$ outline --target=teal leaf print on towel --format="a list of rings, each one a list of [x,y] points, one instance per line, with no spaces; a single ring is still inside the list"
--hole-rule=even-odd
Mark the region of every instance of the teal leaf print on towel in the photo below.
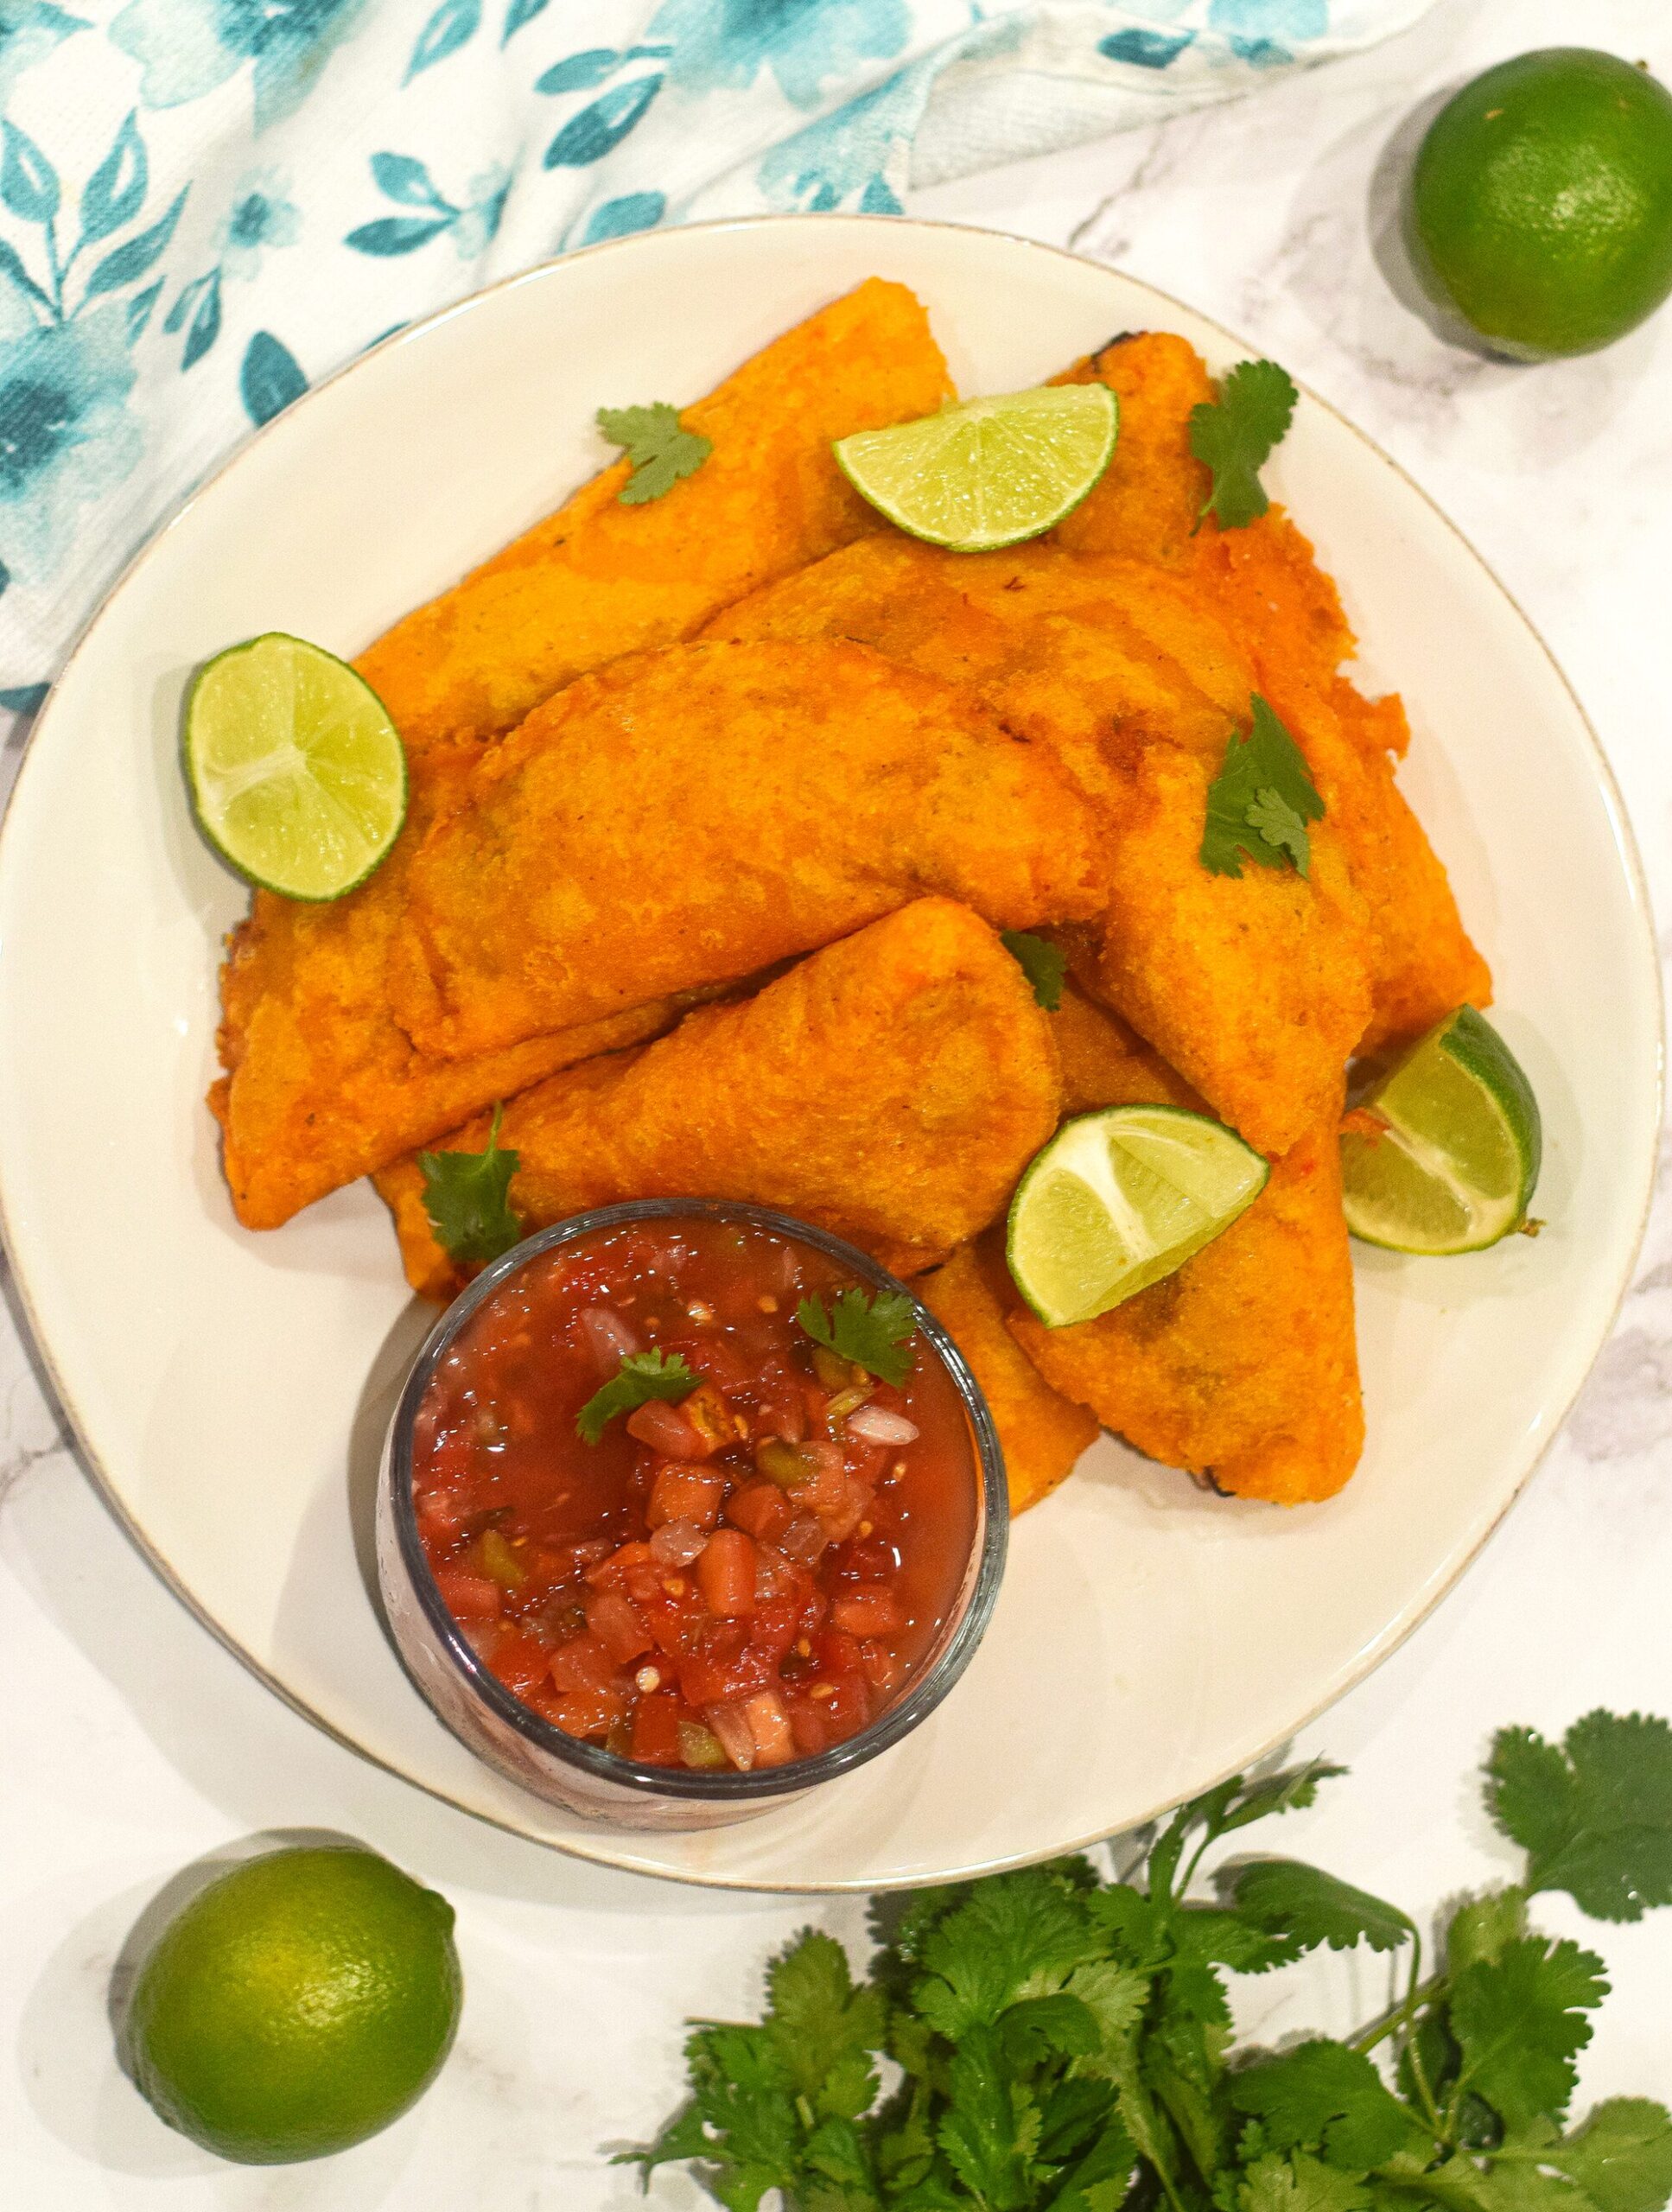
[[[900,54],[912,35],[912,12],[906,0],[664,0],[647,35],[669,41],[675,48],[669,72],[680,89],[693,92],[747,89],[763,67],[771,68],[786,99],[807,110],[819,105],[828,80],[852,76],[857,64]]]
[[[308,379],[288,348],[273,334],[258,329],[250,340],[242,363],[239,383],[242,402],[252,423],[261,428],[308,390]]]
[[[474,37],[482,20],[482,0],[442,0],[418,35],[404,81],[410,84],[416,76],[450,56]]]
[[[355,251],[379,258],[413,253],[438,236],[450,232],[459,257],[468,260],[479,256],[498,232],[511,183],[511,172],[498,166],[471,179],[466,205],[455,205],[437,189],[425,164],[411,156],[385,151],[372,155],[370,165],[375,183],[396,204],[425,209],[422,215],[385,217],[359,226],[346,235],[344,243]]]
[[[544,168],[587,166],[602,159],[616,147],[640,121],[663,86],[661,73],[612,87],[596,101],[569,119],[548,145],[544,158]]]
[[[106,497],[135,468],[143,448],[139,424],[126,406],[136,379],[121,305],[111,302],[84,315],[39,327],[0,345],[0,559],[12,577],[29,583],[45,580],[61,564],[70,550],[80,511]]]
[[[921,66],[913,65],[767,151],[757,167],[755,181],[770,207],[819,213],[852,206],[865,213],[900,214],[902,205],[889,173],[904,168],[931,79]]]
[[[1148,29],[1130,29],[1109,35],[1099,41],[1098,51],[1109,60],[1158,70],[1166,68],[1192,44],[1195,33],[1167,34]]]
[[[501,46],[505,46],[516,33],[544,12],[550,0],[510,0],[501,39]]]
[[[181,362],[181,372],[190,369],[213,345],[219,334],[222,321],[221,270],[219,264],[181,289],[163,324],[164,334],[175,334],[183,327],[189,314],[191,320]]]
[[[601,205],[591,214],[580,244],[590,245],[654,227],[662,219],[666,208],[666,196],[659,191],[645,191],[621,195]]]
[[[371,0],[130,0],[108,30],[112,43],[143,66],[141,104],[152,108],[173,107],[204,97],[251,63],[255,124],[258,132],[295,111],[306,97],[331,54],[357,27]]]
[[[235,185],[231,206],[215,236],[219,258],[210,269],[180,289],[162,327],[169,335],[188,329],[180,368],[188,371],[212,349],[222,329],[222,282],[251,282],[257,276],[266,251],[294,245],[301,232],[301,213],[287,195],[287,180],[275,169],[248,172]]]
[[[50,687],[45,681],[33,683],[0,689],[0,706],[21,718],[32,717],[44,702]]]
[[[0,108],[6,104],[17,80],[73,33],[90,27],[86,18],[71,14],[46,0],[0,0]]]
[[[29,137],[9,120],[0,121],[0,133],[3,133],[3,154],[0,157],[0,197],[7,209],[28,222],[49,225],[58,212],[60,197],[59,181],[54,165]]]
[[[551,66],[536,81],[534,88],[537,93],[550,95],[594,88],[604,82],[628,57],[613,48],[602,48],[582,50]]]
[[[80,233],[85,243],[99,240],[123,227],[142,209],[149,184],[149,162],[144,143],[137,130],[135,114],[129,112],[111,149],[85,185],[79,201]]]
[[[159,278],[128,302],[125,312],[127,335],[130,346],[143,334],[164,288],[165,279]]]
[[[86,297],[121,289],[146,275],[165,251],[172,238],[190,188],[183,185],[165,215],[143,232],[115,249],[94,267],[86,287]]]

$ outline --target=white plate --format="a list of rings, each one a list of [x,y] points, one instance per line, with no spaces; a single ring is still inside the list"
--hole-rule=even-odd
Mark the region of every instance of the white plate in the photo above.
[[[275,1234],[245,1234],[232,1219],[202,1095],[214,1069],[216,945],[244,901],[191,830],[175,761],[177,710],[187,671],[230,639],[281,627],[348,653],[550,507],[597,464],[592,413],[601,401],[695,397],[796,319],[873,271],[918,290],[966,393],[1025,387],[1122,329],[1179,330],[1222,370],[1247,349],[1147,286],[1045,248],[994,235],[878,218],[741,223],[629,238],[531,272],[387,342],[256,437],[158,536],[109,599],[66,670],[30,744],[0,845],[0,1213],[35,1328],[92,1468],[137,1542],[199,1616],[277,1691],[346,1742],[437,1795],[544,1844],[701,1883],[802,1889],[884,1886],[975,1872],[1055,1853],[1131,1824],[1258,1756],[1367,1672],[1424,1615],[1486,1537],[1551,1438],[1605,1336],[1640,1239],[1658,1123],[1659,988],[1645,896],[1619,798],[1576,702],[1527,623],[1467,545],[1383,455],[1310,397],[1269,474],[1341,583],[1370,683],[1402,690],[1417,734],[1404,778],[1496,971],[1500,1024],[1535,1083],[1547,1122],[1542,1236],[1451,1262],[1361,1254],[1357,1278],[1370,1443],[1357,1478],[1335,1503],[1293,1514],[1217,1500],[1104,1440],[1064,1491],[1018,1525],[997,1618],[961,1688],[916,1738],[813,1799],[726,1832],[645,1838],[596,1831],[525,1797],[474,1762],[420,1704],[385,1640],[365,1587],[365,1509],[390,1389],[425,1319],[405,1301],[387,1221],[368,1185],[340,1193]]]

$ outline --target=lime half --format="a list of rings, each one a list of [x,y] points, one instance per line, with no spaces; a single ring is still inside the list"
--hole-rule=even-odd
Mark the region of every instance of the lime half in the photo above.
[[[1067,1122],[1027,1168],[1012,1204],[1006,1253],[1012,1276],[1028,1304],[1048,1327],[1063,1326],[1093,1319],[1171,1273],[1231,1224],[1263,1190],[1269,1173],[1267,1162],[1232,1131],[1210,1117],[1161,1104],[1117,1106]]]
[[[993,550],[1038,536],[1061,520],[1087,496],[1109,465],[1118,434],[1118,407],[1114,393],[1099,383],[1043,388],[947,406],[936,415],[886,429],[857,433],[834,444],[836,461],[860,493],[896,525],[918,538],[958,551]]]
[[[1416,1044],[1346,1121],[1341,1140],[1346,1217],[1352,1234],[1367,1242],[1414,1255],[1450,1255],[1483,1249],[1523,1225],[1538,1176],[1542,1150],[1541,1116],[1530,1084],[1504,1040],[1474,1008],[1466,1005],[1445,1019]]]
[[[264,887],[298,900],[336,899],[366,879],[387,854],[402,828],[407,804],[406,763],[401,741],[379,698],[352,668],[323,649],[281,632],[271,632],[220,652],[199,672],[186,699],[182,756],[194,815],[206,838],[239,874]]]

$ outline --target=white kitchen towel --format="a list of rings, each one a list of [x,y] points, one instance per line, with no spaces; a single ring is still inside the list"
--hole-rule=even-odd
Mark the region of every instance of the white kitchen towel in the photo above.
[[[492,280],[577,245],[704,216],[766,210],[901,212],[910,188],[1155,120],[1376,41],[1415,22],[1428,0],[0,0],[0,705],[27,716],[96,600],[148,531],[242,436],[378,338]]]

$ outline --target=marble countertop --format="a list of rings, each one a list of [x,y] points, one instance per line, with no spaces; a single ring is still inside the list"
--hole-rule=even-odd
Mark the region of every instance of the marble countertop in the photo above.
[[[22,2212],[167,2207],[169,2212],[440,2212],[463,2202],[510,2212],[625,2212],[637,2189],[599,2150],[652,2130],[677,2097],[681,2018],[753,2008],[763,1957],[808,1918],[856,1938],[861,1907],[712,1894],[620,1875],[544,1853],[429,1801],[317,1734],[250,1679],[156,1581],[96,1501],[43,1400],[14,1321],[0,1323],[0,2200]],[[1672,25],[1658,0],[1445,0],[1414,32],[1373,54],[1166,126],[915,195],[911,213],[1020,232],[1122,266],[1219,319],[1288,366],[1381,442],[1473,539],[1550,643],[1596,725],[1624,790],[1662,915],[1672,914],[1672,748],[1660,661],[1672,563],[1672,310],[1602,357],[1527,371],[1448,349],[1389,290],[1376,257],[1388,146],[1420,102],[1510,52],[1584,39],[1672,70]],[[1591,1705],[1672,1710],[1672,1154],[1636,1281],[1588,1390],[1520,1505],[1459,1588],[1396,1656],[1304,1737],[1354,1770],[1285,1845],[1422,1913],[1511,1864],[1481,1815],[1472,1774],[1493,1727],[1519,1720],[1556,1732]],[[455,1901],[468,1993],[460,2044],[435,2089],[395,2129],[320,2166],[251,2171],[220,2166],[157,2123],[114,2065],[105,2008],[110,1967],[142,1906],[184,1863],[256,1832],[301,1827],[347,1832],[392,1856]],[[1584,2064],[1580,2096],[1672,2093],[1665,2007],[1672,1978],[1672,1915],[1600,1934],[1615,1987]],[[1268,2039],[1308,2025],[1339,2029],[1377,2009],[1382,1983],[1368,1963],[1332,1955],[1242,1988],[1244,2032]],[[653,2192],[667,2208],[708,2201],[677,2175]],[[1540,1917],[1563,1933],[1581,1924],[1553,1904]]]

